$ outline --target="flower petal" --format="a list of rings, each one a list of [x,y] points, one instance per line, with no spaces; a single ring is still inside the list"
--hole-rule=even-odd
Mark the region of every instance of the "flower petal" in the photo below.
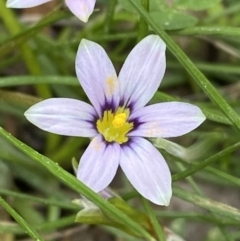
[[[40,102],[34,105],[28,109],[25,113],[26,118],[32,123],[42,129],[49,132],[62,135],[72,136],[93,137],[97,135],[97,132],[94,126],[94,121],[96,117],[96,112],[92,106],[84,102],[72,99],[64,98],[52,98]]]
[[[124,145],[122,148],[121,153],[120,165],[129,180],[138,192],[143,196],[148,199],[152,202],[159,205],[169,205],[170,199],[172,195],[171,182],[171,175],[168,167],[164,159],[158,150],[148,141],[143,138],[139,137],[132,137],[128,145]]]
[[[96,0],[65,0],[66,4],[73,14],[77,17],[84,22],[87,22],[89,17],[92,13],[93,12]]]
[[[142,40],[131,52],[127,58],[121,70],[119,75],[119,79],[121,86],[121,97],[123,97],[122,103],[128,107],[130,106],[132,110],[138,109],[146,105],[146,104],[152,97],[157,90],[160,84],[164,74],[166,65],[165,54],[166,44],[156,35],[150,35]]]
[[[93,139],[81,158],[80,163],[78,169],[77,178],[85,184],[96,192],[100,192],[109,185],[116,173],[119,164],[120,148],[119,144],[115,143],[107,143],[103,140],[100,134]]]
[[[140,124],[133,131],[128,134],[130,136],[159,137],[175,137],[183,135],[193,130],[199,126],[206,118],[200,109],[196,106],[187,103],[175,102],[169,102],[165,103],[161,103],[148,106],[136,111],[130,116],[130,120],[137,120],[136,122]]]
[[[29,8],[37,6],[50,1],[52,0],[8,0],[6,4],[7,7],[10,8]]]
[[[119,86],[118,81],[115,70],[113,66],[111,61],[102,47],[96,43],[84,39],[81,42],[78,49],[76,61],[76,71],[79,81],[91,102],[95,108],[100,118],[102,114],[102,108],[109,108],[113,106],[118,106],[119,100]]]

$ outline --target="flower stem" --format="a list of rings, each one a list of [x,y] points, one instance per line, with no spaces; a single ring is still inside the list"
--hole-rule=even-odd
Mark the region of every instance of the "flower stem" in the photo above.
[[[148,25],[142,17],[143,16],[140,16],[139,29],[138,41],[139,41],[145,37],[147,35],[148,31]],[[141,0],[141,4],[147,12],[148,10],[149,12],[149,0]]]
[[[12,10],[9,9],[5,7],[6,2],[2,0],[0,0],[0,15],[6,27],[10,33],[11,35],[15,35],[19,34],[22,30],[22,28],[15,15]],[[19,47],[19,48],[24,62],[30,74],[34,76],[38,76],[41,75],[41,69],[37,59],[29,44],[24,44]],[[36,90],[39,96],[43,98],[48,98],[52,95],[48,86],[43,84],[39,84],[37,85],[36,86]]]
[[[101,208],[106,214],[114,220],[116,220],[120,223],[131,229],[147,240],[152,241],[153,237],[138,223],[114,206],[109,203],[79,180],[71,174],[66,171],[53,161],[46,157],[40,154],[30,147],[26,145],[14,137],[0,126],[0,136],[4,138],[24,153],[31,157],[31,158],[39,163],[53,174],[57,178],[67,185],[72,189],[81,194]],[[0,196],[0,205],[2,201]]]
[[[13,209],[9,205],[8,203],[4,201],[4,200],[0,195],[0,205],[3,206],[3,207],[22,227],[27,233],[27,234],[35,240],[44,241],[34,229]]]
[[[169,50],[183,66],[189,74],[199,85],[206,94],[212,101],[214,103],[221,109],[228,118],[235,126],[240,132],[240,119],[238,114],[227,102],[222,96],[219,92],[205,76],[195,65],[182,50],[167,33],[154,22],[150,17],[148,13],[142,6],[137,4],[135,0],[128,0],[135,8],[142,17],[151,27],[162,39],[166,44]]]
[[[150,204],[149,205],[149,201],[142,197],[142,201],[145,208],[149,216],[150,220],[151,223],[153,227],[158,241],[166,241],[166,237],[165,236],[164,231],[161,225],[157,219],[157,218]]]
[[[204,194],[203,193],[194,180],[191,176],[190,176],[186,178],[188,182],[192,187],[198,195],[204,198]],[[220,225],[217,225],[220,230],[221,231],[223,236],[225,236],[226,241],[233,241],[233,240],[229,233],[227,232],[226,227],[223,227],[225,226],[218,224]],[[183,164],[181,163],[176,163],[176,164],[181,171],[183,172],[184,170],[185,169]],[[210,211],[208,211],[213,218],[217,218],[217,216],[213,213]]]
[[[108,6],[107,7],[107,11],[105,21],[105,25],[104,29],[106,33],[108,33],[111,27],[111,24],[113,19],[115,8],[117,1],[118,0],[109,0]]]

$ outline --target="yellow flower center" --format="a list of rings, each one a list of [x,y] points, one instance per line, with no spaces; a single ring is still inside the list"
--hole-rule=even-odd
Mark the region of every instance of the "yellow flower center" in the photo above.
[[[119,107],[115,113],[114,113],[110,110],[108,110],[104,111],[103,118],[98,120],[96,123],[98,131],[102,134],[107,142],[112,142],[114,141],[120,144],[124,143],[128,141],[127,133],[133,128],[133,123],[131,122],[132,123],[127,122],[129,115],[130,114],[129,109],[125,109],[121,107],[120,108]]]
[[[115,128],[119,128],[123,126],[126,122],[127,117],[126,113],[119,113],[121,114],[116,114],[112,122],[113,127]]]

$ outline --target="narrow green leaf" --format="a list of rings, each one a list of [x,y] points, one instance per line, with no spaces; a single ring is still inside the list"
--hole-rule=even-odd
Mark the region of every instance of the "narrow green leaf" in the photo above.
[[[158,26],[151,18],[149,14],[140,6],[136,4],[134,0],[128,0],[137,10],[142,16],[145,20],[152,28],[165,42],[167,46],[172,53],[179,61],[188,72],[193,79],[203,90],[207,95],[225,114],[232,122],[238,129],[240,132],[240,120],[239,116],[236,111],[232,108],[203,74],[194,64],[181,49],[168,35],[165,31]]]
[[[127,204],[124,200],[123,200],[119,198],[113,197],[109,199],[110,204],[111,203],[120,210],[127,214],[127,215],[135,220],[142,225],[145,229],[150,231],[149,222],[148,218],[145,213],[142,212],[138,210],[133,208]]]
[[[156,235],[158,239],[158,240],[162,241],[166,241],[166,237],[165,236],[164,231],[156,216],[156,215],[151,206],[149,203],[149,201],[142,197],[142,201],[145,208],[149,216],[150,221],[155,231]]]
[[[44,239],[39,236],[39,235],[22,217],[13,209],[11,207],[8,203],[4,201],[4,200],[0,195],[0,205],[2,205],[5,210],[22,226],[28,235],[34,239],[35,240],[40,241],[44,241]]]
[[[66,13],[60,12],[61,13],[57,12],[54,11],[45,18],[35,25],[25,30],[20,30],[22,31],[14,35],[14,36],[8,39],[3,42],[1,42],[0,49],[0,57],[2,57],[11,52],[16,48],[22,45],[28,41],[29,39],[35,35],[45,27],[52,24],[57,21],[66,17],[67,16]]]
[[[161,11],[168,7],[165,0],[150,0],[150,11]]]
[[[203,193],[202,191],[196,183],[192,177],[188,177],[187,180],[187,181],[190,185],[200,197],[205,198]],[[225,237],[226,241],[233,241],[230,236],[226,230],[226,227],[221,226],[223,225],[218,224],[218,227],[220,231],[221,231],[223,236]],[[180,163],[177,163],[177,165],[182,172],[184,170],[184,166]],[[212,216],[213,217],[218,217],[215,214],[210,211],[210,213]]]
[[[20,49],[22,58],[28,70],[31,75],[41,75],[41,68],[37,59],[30,45],[31,44],[26,43],[22,45],[18,48]],[[21,32],[22,28],[12,10],[6,8],[5,4],[6,4],[4,0],[0,0],[0,14],[9,32],[13,35],[15,35]],[[37,84],[36,89],[40,97],[47,98],[51,96],[51,93],[47,85],[38,85]],[[11,49],[14,49],[12,45]]]
[[[227,5],[225,5],[223,9],[222,10],[222,11],[216,13],[212,15],[211,15],[204,19],[204,23],[207,24],[208,24],[215,21],[216,23],[220,18],[224,18],[223,19],[227,16],[232,15],[236,13],[238,14],[240,10],[240,4],[238,0],[236,0],[235,3]],[[232,2],[234,2],[233,0]]]
[[[226,180],[230,183],[231,183],[240,187],[240,178],[234,176],[230,174],[225,172],[209,166],[207,168],[206,166],[206,171],[207,171],[212,174],[221,178],[221,180]]]
[[[201,197],[191,192],[189,192],[185,190],[178,187],[173,187],[173,195],[181,199],[194,204],[201,207],[216,213],[220,215],[222,215],[235,220],[240,221],[240,210],[236,208],[230,206],[210,199]]]
[[[218,3],[222,1],[223,0],[174,0],[174,6],[183,9],[198,10],[202,10],[207,9],[211,7],[212,7]]]
[[[196,17],[186,14],[181,13],[176,11],[172,9],[170,9],[160,12],[150,12],[149,15],[156,24],[160,27],[166,30],[174,30],[186,28],[193,26],[197,24],[198,20]]]
[[[75,222],[77,222],[85,224],[89,224],[104,225],[110,226],[118,228],[121,228],[125,227],[106,217],[103,213],[99,208],[95,207],[96,208],[85,208],[78,212],[78,213],[76,217]]]
[[[105,212],[112,218],[118,222],[131,228],[134,232],[138,233],[143,237],[144,237],[148,240],[153,240],[150,234],[141,227],[141,226],[115,207],[89,188],[75,177],[66,171],[57,164],[48,158],[40,154],[14,137],[9,133],[5,131],[1,126],[0,129],[0,135],[7,139],[11,143],[29,156],[34,160],[38,162],[42,165],[48,170],[56,177],[68,186],[74,190],[80,193],[88,199],[94,203]]]
[[[13,91],[6,91],[0,90],[0,99],[2,103],[14,104],[18,106],[23,108],[27,108],[34,104],[35,104],[41,100],[40,98],[34,97],[26,94],[20,93]]]
[[[62,85],[77,86],[81,89],[79,82],[76,77],[66,76],[44,76],[44,78],[39,76],[16,76],[11,77],[4,77],[0,78],[0,87],[4,87],[19,86],[23,85],[42,84],[51,84]],[[217,112],[205,107],[201,107],[202,110],[208,119],[219,123],[230,125],[232,125],[232,122],[225,116],[220,112],[219,111]],[[156,101],[156,102],[163,101],[169,101],[180,100],[175,97],[166,94],[161,92],[156,92],[153,98],[153,102]],[[32,102],[32,104],[34,104],[34,100],[33,98],[29,96],[30,98],[25,99],[24,97],[23,101],[27,101],[28,103]],[[231,68],[229,67],[225,70],[228,71],[238,71],[236,67]],[[221,66],[216,66],[216,72],[219,69],[223,70],[224,68]],[[202,67],[207,68],[205,65]],[[4,95],[9,99],[8,96]],[[202,65],[201,63],[200,68]]]
[[[55,221],[44,222],[44,223],[37,225],[36,226],[32,225],[35,230],[43,232],[51,232],[56,230],[57,229],[65,227],[70,225],[74,223],[75,217],[75,215],[71,215],[63,218],[61,218]],[[26,232],[18,225],[14,225],[11,223],[6,223],[0,222],[0,233],[4,233],[21,234],[25,234]]]
[[[195,27],[191,27],[186,29],[174,31],[171,31],[170,34],[185,35],[206,35],[221,36],[225,36],[240,37],[240,29],[236,27],[231,27],[213,26],[197,26]]]
[[[195,165],[188,168],[182,172],[176,174],[172,176],[172,180],[175,181],[179,180],[191,175],[208,166],[212,164],[218,160],[225,155],[226,155],[234,151],[238,150],[240,146],[240,142],[237,143],[221,151],[202,161],[197,164],[195,162]]]
[[[200,215],[198,212],[186,211],[185,210],[179,211],[168,211],[162,210],[160,211],[156,211],[156,213],[159,218],[163,218],[165,219],[167,218],[172,219],[183,218],[188,220],[188,221],[192,220],[206,222],[220,225],[233,226],[239,226],[239,222],[238,221],[227,218],[220,218],[222,219],[217,218],[205,213],[203,214],[201,213]]]
[[[148,25],[145,21],[145,20],[141,18],[141,17],[140,15],[139,26],[138,37],[138,41],[140,41],[145,37],[148,35]],[[149,11],[149,0],[141,0],[141,5],[146,9],[144,10]]]
[[[9,77],[4,77],[0,78],[0,87],[4,87],[19,86],[23,85],[42,84],[50,84],[65,85],[76,86],[80,86],[78,79],[76,77],[72,77],[68,76],[69,77],[63,76],[18,76],[11,76]]]
[[[41,203],[47,205],[51,205],[59,207],[66,209],[75,210],[79,210],[79,208],[76,204],[75,206],[69,199],[69,202],[63,201],[61,201],[57,199],[52,199],[42,198],[34,196],[21,193],[14,191],[13,191],[6,189],[0,188],[0,193],[2,196],[5,195],[9,197],[13,197],[21,200],[29,200],[29,201]]]
[[[128,0],[118,0],[119,4],[126,10],[133,13],[137,13],[137,11],[135,9]],[[141,4],[141,0],[135,0],[136,4],[142,5]]]
[[[205,154],[218,144],[218,140],[223,140],[222,134],[218,133],[209,133],[209,134],[199,137],[197,141],[193,144],[187,148],[182,146],[178,144],[163,138],[160,138],[152,139],[153,144],[158,148],[163,149],[172,155],[173,155],[186,161],[190,161],[197,160],[201,159]]]
[[[105,32],[109,32],[110,29],[113,21],[114,12],[116,7],[117,1],[118,0],[112,0],[108,2],[107,6],[107,10],[105,20],[104,28]]]
[[[75,222],[86,224],[105,225],[111,227],[113,227],[119,230],[121,230],[131,235],[132,236],[139,237],[139,234],[135,232],[134,232],[128,227],[126,227],[126,225],[121,224],[111,219],[110,219],[106,216],[104,214],[99,208],[95,207],[96,208],[85,208],[83,209],[79,212],[78,213],[76,217]]]

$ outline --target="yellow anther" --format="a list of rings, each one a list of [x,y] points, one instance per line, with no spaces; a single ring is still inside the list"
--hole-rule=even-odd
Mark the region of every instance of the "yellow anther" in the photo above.
[[[125,113],[119,113],[121,114],[117,114],[114,118],[112,122],[113,127],[115,128],[119,128],[123,126],[126,122],[127,116]]]
[[[121,107],[120,106],[114,114],[111,110],[108,110],[104,111],[102,119],[97,120],[96,125],[98,131],[104,138],[107,142],[116,142],[120,144],[124,143],[128,141],[128,137],[127,134],[132,128],[133,130],[133,124],[132,122],[128,122],[128,118],[130,113],[129,109],[125,109]]]

